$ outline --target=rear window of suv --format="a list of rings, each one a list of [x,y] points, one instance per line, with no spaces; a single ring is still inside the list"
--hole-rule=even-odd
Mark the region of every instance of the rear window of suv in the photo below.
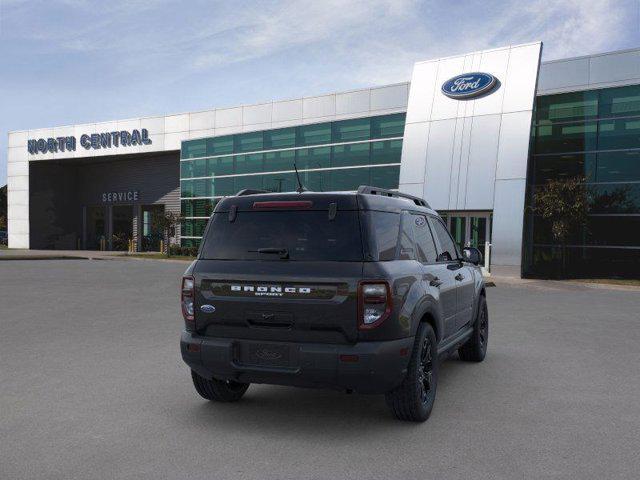
[[[222,212],[213,215],[201,253],[202,259],[231,260],[273,260],[282,261],[282,255],[275,253],[265,253],[263,249],[286,250],[289,261],[363,261],[363,254],[358,211],[339,211],[333,220],[329,220],[327,211],[301,211],[239,211],[234,221],[230,223],[228,213]]]

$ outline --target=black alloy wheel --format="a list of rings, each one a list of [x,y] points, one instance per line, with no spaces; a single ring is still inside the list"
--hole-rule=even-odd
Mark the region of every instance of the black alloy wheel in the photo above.
[[[417,422],[424,422],[429,418],[435,401],[437,385],[438,371],[437,341],[432,327],[427,323],[421,323],[416,334],[412,355],[409,361],[406,376],[400,385],[385,395],[387,404],[395,416],[401,420]]]
[[[489,322],[487,304],[484,296],[480,296],[476,318],[474,323],[472,335],[467,342],[458,349],[458,353],[461,360],[473,362],[479,362],[483,361],[486,355],[487,351],[489,331]]]

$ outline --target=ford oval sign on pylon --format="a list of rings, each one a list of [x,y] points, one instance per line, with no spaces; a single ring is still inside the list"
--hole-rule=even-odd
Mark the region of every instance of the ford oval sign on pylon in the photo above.
[[[495,87],[497,80],[493,75],[486,73],[476,72],[458,75],[448,80],[441,87],[443,94],[451,98],[458,99],[466,99],[476,97],[489,92]]]

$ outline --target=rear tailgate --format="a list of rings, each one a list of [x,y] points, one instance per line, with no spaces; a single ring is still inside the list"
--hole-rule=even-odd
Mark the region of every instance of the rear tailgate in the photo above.
[[[362,277],[363,262],[302,261],[216,260],[198,260],[193,273],[196,285],[195,310],[196,329],[201,335],[219,337],[255,340],[327,343],[354,343],[357,338],[357,286]]]
[[[220,203],[209,223],[194,274],[196,282],[196,327],[199,333],[210,336],[257,340],[329,343],[348,343],[357,341],[357,286],[362,277],[363,257],[359,213],[354,195],[303,194],[253,195],[227,198]]]

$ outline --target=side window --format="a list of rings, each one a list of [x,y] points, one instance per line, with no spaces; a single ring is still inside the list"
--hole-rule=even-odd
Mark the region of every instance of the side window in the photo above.
[[[412,228],[413,215],[406,212],[402,214],[400,234],[398,243],[399,249],[397,257],[400,260],[415,260],[416,256],[413,239],[414,239]]]
[[[374,255],[377,253],[377,260],[382,261],[395,260],[399,234],[400,222],[400,214],[394,213],[374,211],[368,211],[366,214],[371,225],[371,250]]]
[[[437,257],[436,248],[427,219],[424,215],[411,215],[412,219],[417,251],[417,259],[423,263],[431,263],[435,262]]]
[[[440,249],[437,260],[442,262],[451,261],[458,258],[456,247],[453,240],[445,227],[439,219],[432,218],[431,222],[434,232],[438,239],[440,244]]]

